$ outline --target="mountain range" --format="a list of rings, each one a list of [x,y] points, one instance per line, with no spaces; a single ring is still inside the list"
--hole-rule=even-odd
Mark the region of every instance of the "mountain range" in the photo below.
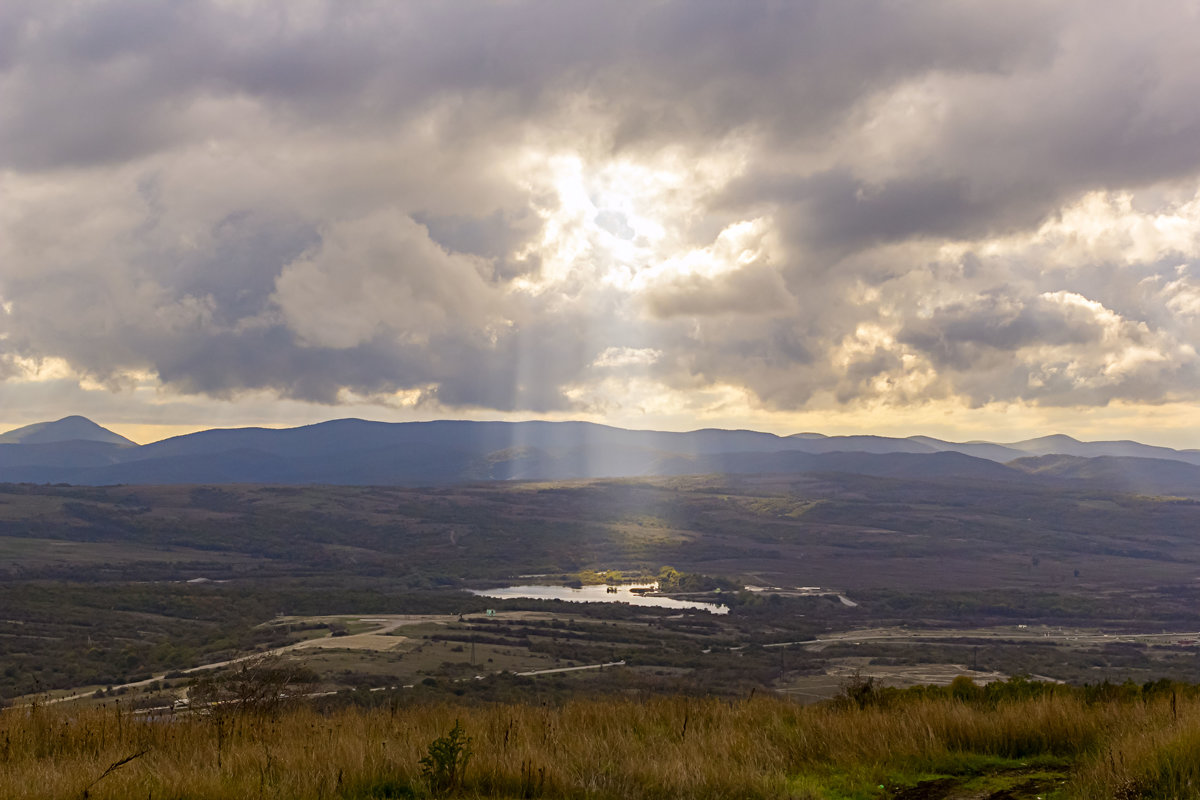
[[[1200,497],[1200,451],[1157,447],[1130,441],[1083,442],[1060,434],[1011,443],[950,442],[928,437],[832,436],[810,433],[782,436],[757,431],[708,429],[686,432],[629,430],[585,422],[516,422],[451,421],[387,423],[345,419],[288,429],[245,428],[208,430],[139,445],[81,416],[23,427],[0,435],[0,482],[61,483],[85,485],[215,483],[386,485],[439,485],[498,480],[554,480],[723,473],[731,474],[839,472],[919,480],[967,480],[1089,486],[1110,490]]]

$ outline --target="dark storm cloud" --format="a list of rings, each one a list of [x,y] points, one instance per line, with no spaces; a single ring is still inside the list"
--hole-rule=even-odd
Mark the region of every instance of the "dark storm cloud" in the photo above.
[[[1007,63],[973,65],[978,69],[991,66],[995,73],[971,75],[970,63],[935,65],[933,48],[923,68],[900,77],[919,78],[939,94],[938,124],[925,129],[903,157],[887,164],[885,176],[875,177],[853,153],[831,170],[791,174],[787,168],[788,141],[763,153],[759,164],[731,187],[725,201],[738,205],[777,203],[788,217],[790,235],[814,248],[859,249],[877,243],[917,237],[969,238],[1024,229],[1039,223],[1069,199],[1089,190],[1143,187],[1159,181],[1190,179],[1200,168],[1200,108],[1187,99],[1200,90],[1200,78],[1189,66],[1200,54],[1195,10],[1184,6],[1159,6],[1159,14],[1142,14],[1132,4],[1093,5],[1058,31],[1052,48],[1044,48],[1044,37],[1055,25],[1039,32],[1028,52],[1009,43]]]
[[[289,331],[282,326],[249,333],[208,336],[201,342],[176,342],[157,364],[161,378],[169,387],[185,393],[231,396],[249,387],[270,386],[286,398],[325,404],[339,403],[338,390],[345,388],[360,396],[387,395],[403,389],[431,385],[423,401],[437,401],[453,406],[548,411],[567,407],[560,394],[549,389],[572,377],[556,372],[556,365],[578,363],[578,359],[544,360],[527,367],[521,364],[522,352],[513,348],[484,352],[477,343],[440,336],[421,348],[399,346],[386,339],[372,340],[350,348],[296,347]]]
[[[1103,252],[1037,233],[1090,192],[1132,192],[1151,229],[1156,213],[1200,223],[1192,206],[1200,163],[1200,21],[1190,4],[798,2],[235,3],[102,1],[85,3],[0,4],[0,295],[0,369],[17,376],[19,359],[62,358],[80,374],[112,385],[147,371],[175,392],[228,398],[258,388],[314,403],[412,390],[441,405],[543,411],[570,409],[569,391],[596,379],[602,354],[614,347],[657,352],[637,369],[672,389],[743,386],[768,408],[797,409],[823,393],[837,402],[949,396],[1062,403],[1157,398],[1200,391],[1186,344],[1196,337],[1200,297],[1179,265],[1198,254],[1189,242],[1139,246],[1140,227]],[[558,265],[550,244],[566,202],[531,153],[649,161],[669,150],[704,183],[703,163],[737,150],[737,169],[688,206],[660,210],[683,242],[727,261],[710,270],[658,270],[630,211],[606,207],[579,213],[593,235],[569,240],[574,263]],[[754,256],[714,246],[725,226],[752,220],[764,228]],[[982,245],[986,237],[1021,239],[1000,256]]]
[[[1082,346],[1099,340],[1104,333],[1103,325],[1089,309],[1063,305],[1041,297],[1027,305],[1008,298],[992,295],[968,304],[956,304],[939,309],[931,318],[911,321],[898,335],[899,341],[929,354],[936,364],[966,371],[980,357],[982,351],[1014,351],[1033,345],[1060,346]]]
[[[504,4],[347,2],[285,8],[270,4],[222,5],[196,0],[162,3],[113,0],[99,3],[31,5],[8,15],[3,30],[13,45],[6,97],[13,103],[0,124],[0,152],[8,165],[34,169],[123,158],[207,133],[188,124],[187,105],[206,96],[249,95],[315,124],[353,127],[419,112],[431,100],[448,93],[470,98],[455,120],[469,133],[500,118],[526,118],[574,91],[588,91],[617,118],[622,141],[709,137],[746,124],[766,126],[781,140],[821,131],[863,96],[931,70],[1003,71],[1029,59],[1045,59],[1052,48],[1053,15],[1033,4],[1015,4],[998,20],[982,5],[812,2],[791,4],[669,3],[566,4],[554,2]]]
[[[847,168],[839,168],[790,180],[774,175],[755,174],[739,180],[724,202],[752,199],[752,203],[776,202],[783,211],[789,236],[797,245],[828,255],[836,256],[877,245],[919,238],[969,239],[1036,225],[1047,214],[1046,199],[1031,188],[1020,196],[1020,203],[973,185],[969,175],[916,174],[875,185],[854,176]]]
[[[658,283],[645,293],[645,301],[651,313],[660,318],[707,316],[722,314],[757,315],[776,313],[787,310],[791,306],[789,293],[779,273],[768,265],[760,264],[742,268],[734,273],[721,275],[714,278],[695,275],[677,276]]]
[[[492,260],[498,280],[508,280],[526,273],[536,271],[539,265],[535,258],[521,262],[515,261],[511,256],[540,228],[540,220],[530,208],[525,208],[512,212],[497,210],[483,218],[460,215],[428,215],[414,212],[413,219],[426,227],[432,240],[448,250],[473,255]]]
[[[319,232],[310,224],[294,219],[273,219],[257,212],[247,210],[234,212],[216,222],[208,233],[208,246],[199,251],[188,249],[149,266],[157,267],[163,284],[174,294],[212,298],[215,323],[232,326],[239,320],[261,313],[268,304],[281,265],[292,262],[320,242]]]

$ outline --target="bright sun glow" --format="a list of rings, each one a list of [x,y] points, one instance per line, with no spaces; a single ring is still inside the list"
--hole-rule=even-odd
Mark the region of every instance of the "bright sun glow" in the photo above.
[[[642,162],[623,157],[592,164],[576,153],[549,154],[531,151],[517,161],[517,173],[532,196],[549,198],[538,207],[545,224],[541,236],[517,256],[523,259],[538,257],[542,266],[537,276],[517,280],[516,289],[536,295],[579,279],[633,293],[645,287],[650,276],[674,273],[714,273],[735,268],[758,243],[743,243],[747,235],[761,237],[761,220],[736,221],[719,231],[714,241],[696,245],[692,228],[710,196],[725,186],[744,167],[740,150],[734,146],[728,151],[697,160],[674,148]]]

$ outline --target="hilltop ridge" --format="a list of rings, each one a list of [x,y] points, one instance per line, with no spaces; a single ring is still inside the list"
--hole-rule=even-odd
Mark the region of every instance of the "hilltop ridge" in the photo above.
[[[205,430],[139,445],[79,415],[30,425],[0,435],[0,482],[103,484],[248,483],[375,485],[444,485],[501,480],[548,480],[645,477],[719,473],[740,474],[832,472],[938,480],[955,477],[1013,483],[1059,481],[1073,485],[1092,482],[1133,491],[1200,496],[1200,453],[1123,441],[1084,442],[1059,434],[1010,443],[952,442],[926,436],[826,435],[807,433],[784,436],[752,430],[704,429],[686,432],[632,430],[588,422],[446,420],[394,423],[345,418],[285,429],[254,427]],[[1103,461],[1091,465],[1065,461],[1053,470],[1036,460],[1050,456]]]
[[[133,441],[101,426],[83,416],[72,415],[57,420],[31,424],[0,434],[0,444],[45,444],[72,441],[89,441],[102,442],[124,446],[138,446]]]

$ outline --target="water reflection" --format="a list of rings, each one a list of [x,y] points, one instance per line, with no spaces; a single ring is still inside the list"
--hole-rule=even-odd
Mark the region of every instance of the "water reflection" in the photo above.
[[[704,610],[716,614],[727,614],[729,609],[724,605],[641,594],[646,591],[652,591],[654,587],[590,585],[577,588],[552,585],[521,585],[482,590],[472,590],[473,594],[501,599],[530,599],[563,600],[573,602],[620,602],[638,606],[699,610]]]

